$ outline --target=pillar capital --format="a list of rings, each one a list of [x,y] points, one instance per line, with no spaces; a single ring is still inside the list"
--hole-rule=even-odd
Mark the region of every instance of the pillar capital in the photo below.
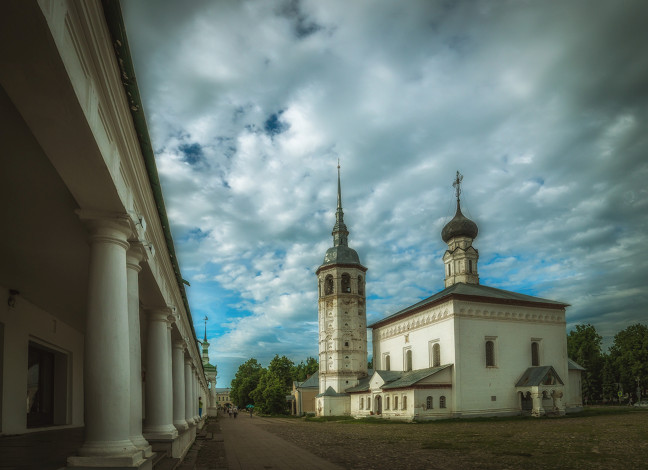
[[[90,233],[91,242],[100,242],[113,243],[121,245],[126,249],[130,246],[127,239],[133,234],[132,223],[127,214],[111,212],[105,212],[85,210],[77,210],[76,212],[82,222],[84,222]]]
[[[158,307],[156,308],[152,308],[146,309],[146,313],[149,321],[154,321],[159,322],[170,323],[170,317],[173,313],[169,307]]]
[[[142,268],[141,267],[141,262],[148,260],[148,250],[138,241],[132,241],[128,241],[130,246],[127,252],[127,267],[136,271],[136,272],[140,272]]]

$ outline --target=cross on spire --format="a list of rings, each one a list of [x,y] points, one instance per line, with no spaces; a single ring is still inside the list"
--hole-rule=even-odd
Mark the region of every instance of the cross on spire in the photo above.
[[[204,319],[205,324],[205,328],[204,341],[206,342],[207,340],[206,329],[208,317],[206,315]]]
[[[455,189],[457,201],[459,204],[460,199],[461,189],[461,183],[463,179],[463,174],[462,176],[458,170],[456,173],[456,177],[452,185]]]

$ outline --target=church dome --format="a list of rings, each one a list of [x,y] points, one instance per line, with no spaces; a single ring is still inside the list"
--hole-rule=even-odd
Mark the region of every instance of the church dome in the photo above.
[[[462,236],[474,239],[478,233],[478,228],[475,222],[465,217],[462,213],[458,201],[457,207],[457,211],[453,219],[447,224],[446,224],[441,233],[442,238],[444,242],[448,243],[452,238]]]
[[[337,264],[360,264],[359,256],[355,250],[347,246],[343,245],[337,245],[339,246],[334,246],[328,249],[325,255],[322,265]]]

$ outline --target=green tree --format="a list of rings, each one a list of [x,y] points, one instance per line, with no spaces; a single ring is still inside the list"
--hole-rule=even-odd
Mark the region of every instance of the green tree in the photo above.
[[[257,388],[262,373],[264,369],[255,358],[252,358],[240,365],[231,384],[230,398],[236,406],[243,408],[249,404],[256,405],[251,393]]]
[[[286,392],[292,388],[293,377],[292,373],[294,368],[294,362],[285,356],[278,356],[278,353],[271,361],[268,368],[268,372],[274,380],[275,379],[279,381],[279,383],[283,384]],[[285,400],[285,393],[284,395],[284,402]]]
[[[583,396],[588,402],[592,402],[600,397],[602,391],[601,380],[601,373],[603,365],[603,356],[601,350],[602,337],[597,332],[594,326],[587,324],[585,325],[576,325],[575,330],[570,331],[567,337],[567,348],[568,356],[586,369],[582,375],[582,388]]]
[[[628,327],[615,335],[613,345],[610,349],[610,355],[612,363],[617,374],[618,381],[621,385],[624,392],[629,393],[640,399],[641,391],[648,386],[648,326],[640,324],[636,324]]]
[[[293,380],[292,373],[295,367],[293,362],[285,356],[276,355],[271,361],[267,369],[263,369],[260,375],[257,385],[250,395],[254,401],[255,407],[263,413],[275,414],[286,413],[288,410],[288,403],[285,398],[290,392]]]
[[[316,359],[312,357],[308,357],[305,364],[303,361],[293,367],[292,376],[293,381],[303,382],[310,376],[315,373],[319,371],[319,365]]]

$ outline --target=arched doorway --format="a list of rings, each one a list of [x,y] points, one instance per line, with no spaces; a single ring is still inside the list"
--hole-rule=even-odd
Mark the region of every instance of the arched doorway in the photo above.
[[[377,395],[375,399],[375,406],[374,408],[377,415],[381,415],[382,411],[382,400],[380,395]]]

